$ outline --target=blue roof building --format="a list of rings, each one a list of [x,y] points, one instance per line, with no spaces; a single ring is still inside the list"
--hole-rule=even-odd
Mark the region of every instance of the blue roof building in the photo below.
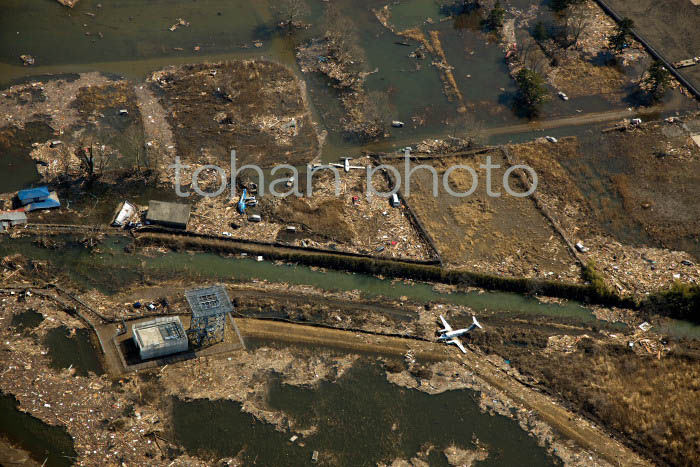
[[[29,204],[46,200],[50,195],[49,189],[45,186],[40,187],[22,190],[19,191],[17,196],[20,202],[24,206]]]

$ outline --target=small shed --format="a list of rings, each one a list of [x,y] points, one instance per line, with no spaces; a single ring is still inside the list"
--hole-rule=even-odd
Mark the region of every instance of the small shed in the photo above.
[[[25,224],[27,223],[27,217],[25,213],[20,211],[11,211],[7,212],[0,212],[0,222],[8,227],[13,226]]]
[[[22,190],[18,192],[17,196],[22,206],[46,200],[50,195],[49,189],[45,186],[40,187]]]
[[[176,229],[186,229],[190,216],[190,205],[169,202],[165,202],[150,200],[146,220],[150,223]]]
[[[172,317],[159,317],[149,321],[138,323],[133,325],[133,337],[134,343],[139,351],[142,360],[168,355],[181,352],[188,350],[188,340],[184,329],[178,316]]]

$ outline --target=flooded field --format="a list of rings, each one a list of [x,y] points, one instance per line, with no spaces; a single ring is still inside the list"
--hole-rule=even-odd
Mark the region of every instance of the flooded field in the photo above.
[[[7,0],[0,7],[0,82],[2,87],[32,75],[97,71],[119,75],[140,82],[151,72],[171,64],[246,58],[267,58],[287,65],[306,81],[316,117],[330,133],[323,156],[328,161],[350,152],[356,154],[361,147],[344,139],[336,124],[339,118],[336,97],[325,81],[312,74],[301,73],[295,60],[295,48],[310,38],[323,35],[326,24],[323,5],[309,1],[309,14],[302,18],[310,27],[290,35],[274,30],[279,15],[276,3],[267,0],[258,2],[206,0],[195,3],[178,0],[163,8],[161,2],[144,3],[134,0],[102,4],[97,0],[81,0],[73,10],[54,2],[31,0],[32,8],[21,0]],[[405,128],[391,130],[391,138],[381,142],[379,147],[389,148],[411,143],[428,137],[452,134],[462,126],[458,102],[450,102],[444,94],[439,72],[429,61],[409,57],[417,42],[409,40],[410,48],[396,43],[406,41],[382,25],[374,15],[386,3],[378,0],[348,1],[337,2],[338,10],[350,20],[366,63],[361,66],[370,73],[365,84],[368,93],[377,92],[389,97],[387,117],[408,122]],[[436,33],[440,38],[447,62],[453,67],[456,86],[463,96],[464,104],[480,127],[497,127],[522,122],[510,109],[515,88],[504,59],[504,53],[495,36],[484,32],[476,12],[448,20],[435,2],[405,1],[391,7],[390,25],[397,30],[417,28],[427,34]],[[541,117],[547,118],[626,107],[624,101],[613,104],[608,100],[590,97],[565,103],[555,99],[546,104]],[[32,67],[24,67],[18,57],[22,54],[30,54],[37,60]],[[506,1],[504,6],[527,9],[530,2]],[[170,30],[180,17],[188,24]],[[545,19],[552,15],[544,8],[542,14]]]
[[[68,328],[61,326],[48,331],[43,343],[48,347],[49,351],[48,355],[51,360],[51,367],[57,369],[74,368],[79,376],[87,376],[89,371],[99,376],[104,373],[99,357],[100,350],[93,345],[91,341],[92,335],[91,331],[87,329],[77,329],[74,334]]]
[[[271,409],[283,411],[304,427],[315,427],[315,433],[304,438],[304,446],[288,441],[293,433],[278,432],[241,411],[239,403],[231,401],[212,401],[201,399],[186,402],[179,399],[173,401],[174,436],[188,451],[213,454],[218,457],[242,455],[245,462],[268,465],[303,464],[310,460],[314,451],[318,451],[318,465],[375,465],[379,462],[390,464],[396,458],[410,459],[422,451],[429,454],[423,458],[432,466],[449,466],[443,451],[452,445],[469,451],[482,447],[488,454],[487,459],[478,461],[480,466],[515,465],[525,456],[530,466],[544,466],[557,464],[513,420],[481,412],[478,406],[478,393],[466,390],[449,391],[435,396],[389,384],[380,366],[367,359],[335,382],[322,382],[318,388],[306,388],[286,385],[275,379],[271,381],[267,401]],[[201,426],[202,430],[190,430],[191,426]]]
[[[73,441],[64,428],[49,425],[30,415],[17,409],[17,401],[13,396],[0,393],[0,431],[10,442],[15,443],[23,449],[30,452],[33,458],[47,466],[66,467],[74,464],[73,459],[77,457],[73,447]]]

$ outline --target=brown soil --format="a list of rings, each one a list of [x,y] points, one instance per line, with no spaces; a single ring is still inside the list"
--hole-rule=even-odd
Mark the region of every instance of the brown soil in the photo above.
[[[700,148],[694,145],[682,123],[652,122],[637,126],[622,123],[617,130],[582,138],[565,138],[554,144],[542,140],[508,147],[515,159],[534,168],[539,176],[538,196],[573,242],[581,241],[590,251],[582,253],[583,261],[594,260],[610,288],[622,294],[643,297],[645,293],[668,289],[675,280],[691,282],[700,280],[700,270],[694,266],[682,265],[683,261],[696,262],[688,253],[663,249],[680,250],[685,248],[697,255],[694,239],[700,226],[700,212],[694,200],[699,196]]]
[[[656,2],[652,0],[608,0],[607,3],[621,16],[631,18],[635,23],[635,29],[645,38],[671,62],[687,59],[697,56],[700,49],[700,37],[697,33],[697,26],[700,22],[700,7],[695,5],[689,0],[670,0],[663,2]],[[693,82],[696,87],[700,88],[700,65],[694,67],[682,69],[683,74]]]
[[[282,162],[301,166],[316,157],[319,144],[303,95],[304,87],[286,67],[272,62],[247,60],[243,61],[170,67],[153,74],[149,80],[155,92],[161,95],[161,102],[167,113],[167,118],[174,132],[177,151],[184,163],[215,163],[227,169],[230,165],[230,150],[237,150],[238,168],[245,163],[268,167]]]
[[[502,179],[507,164],[501,151],[496,149],[485,152],[448,154],[435,158],[411,162],[413,167],[421,163],[429,164],[438,171],[438,198],[432,195],[432,177],[427,170],[417,170],[411,178],[411,193],[407,200],[433,240],[443,260],[451,267],[463,267],[475,271],[523,277],[537,277],[577,282],[580,272],[565,243],[538,210],[530,198],[516,198],[506,194],[502,185]],[[467,165],[473,167],[479,178],[478,187],[473,194],[465,198],[450,196],[442,185],[442,178],[445,171],[453,165]],[[466,192],[472,184],[472,176],[465,170],[456,170],[449,176],[452,190]],[[486,191],[486,170],[478,167],[486,162],[487,155],[491,157],[493,163],[501,167],[492,171],[492,190],[503,194],[499,197],[489,197]],[[511,176],[511,188],[518,192],[527,191]],[[403,173],[403,164],[398,163],[397,168]]]
[[[333,199],[320,203],[317,207],[313,208],[306,202],[300,198],[290,197],[278,206],[275,212],[275,216],[279,218],[281,222],[301,225],[320,236],[334,239],[341,242],[350,242],[355,236],[354,227],[343,217],[344,203],[339,199]]]

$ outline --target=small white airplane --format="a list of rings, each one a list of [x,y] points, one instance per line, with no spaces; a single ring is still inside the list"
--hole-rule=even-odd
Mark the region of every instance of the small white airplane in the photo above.
[[[477,327],[483,330],[483,328],[473,315],[473,323],[467,328],[455,330],[448,324],[442,315],[440,315],[440,319],[444,327],[445,328],[439,330],[440,335],[438,338],[438,342],[445,342],[448,344],[456,344],[462,352],[466,354],[466,350],[459,338],[461,336],[470,332]]]
[[[350,165],[350,160],[353,158],[351,158],[347,157],[339,159],[343,161],[343,163],[342,164],[338,163],[332,163],[329,165],[333,166],[343,168],[345,172],[349,172],[352,169],[365,169],[365,167],[363,166],[354,166]]]

